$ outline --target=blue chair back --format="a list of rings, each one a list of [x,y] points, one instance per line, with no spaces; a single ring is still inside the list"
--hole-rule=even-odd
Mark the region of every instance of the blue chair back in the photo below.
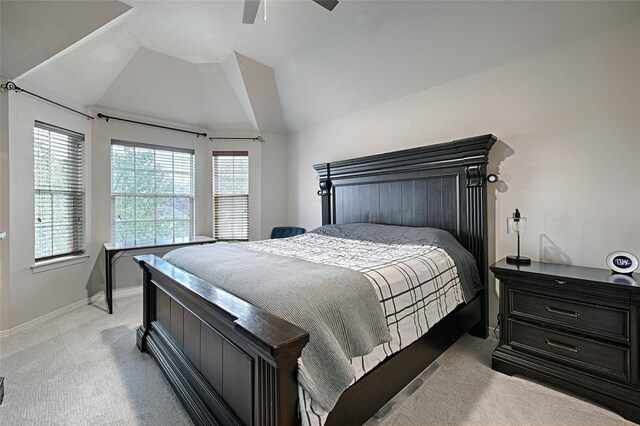
[[[271,239],[281,238],[285,238],[303,234],[305,233],[305,229],[300,227],[274,227],[271,234]]]

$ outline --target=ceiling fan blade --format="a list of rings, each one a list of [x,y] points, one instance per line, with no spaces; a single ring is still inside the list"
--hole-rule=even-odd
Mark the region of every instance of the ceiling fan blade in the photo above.
[[[243,23],[248,24],[253,24],[255,21],[258,9],[260,4],[260,0],[245,0],[244,5],[243,19]]]
[[[312,0],[316,3],[328,10],[331,11],[335,8],[338,3],[338,0]]]

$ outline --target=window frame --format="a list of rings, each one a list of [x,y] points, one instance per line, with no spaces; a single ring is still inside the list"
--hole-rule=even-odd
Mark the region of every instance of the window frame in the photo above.
[[[86,252],[86,186],[85,169],[86,153],[85,134],[38,120],[34,120],[33,131],[33,153],[34,181],[33,185],[34,191],[34,259],[35,265],[54,262],[70,258],[84,256]],[[51,132],[71,139],[68,144],[77,143],[78,147],[70,151],[77,156],[76,160],[58,164],[69,164],[74,165],[77,175],[65,183],[75,182],[75,186],[64,189],[59,188],[53,189],[51,185],[51,176],[49,176],[49,188],[39,188],[37,175],[39,157],[37,152],[39,143],[36,134],[37,130],[49,132],[49,142],[48,153],[50,166],[51,158]],[[53,247],[55,230],[56,226],[64,226],[54,219],[54,196],[64,194],[71,195],[72,209],[72,214],[80,212],[77,217],[79,225],[70,227],[72,232],[67,241],[73,248],[69,251],[54,253]],[[36,209],[43,204],[38,195],[51,195],[51,255],[37,257],[38,237],[38,228],[42,214]]]
[[[250,227],[250,159],[249,151],[222,151],[212,151],[211,169],[212,175],[212,188],[211,192],[212,198],[212,230],[214,238],[219,241],[249,241]],[[216,224],[216,198],[225,196],[230,197],[246,197],[246,238],[225,238],[225,236],[219,236]],[[216,157],[246,157],[247,166],[247,189],[246,194],[226,195],[216,195],[216,178],[215,161]]]
[[[135,244],[139,242],[154,242],[179,241],[185,238],[193,238],[195,233],[195,199],[196,191],[195,186],[196,170],[195,149],[128,141],[117,139],[112,139],[110,145],[110,180],[112,181],[114,172],[113,165],[113,146],[120,146],[154,150],[154,164],[153,173],[157,172],[155,160],[156,151],[187,154],[191,155],[190,162],[190,174],[189,179],[190,193],[175,193],[175,186],[172,192],[157,192],[154,182],[154,192],[140,192],[136,190],[132,192],[114,192],[113,182],[110,183],[111,233],[110,231],[111,241],[118,244]],[[133,240],[125,240],[117,241],[116,236],[116,226],[118,222],[116,218],[116,197],[134,197],[134,212],[136,209],[137,198],[153,198],[155,207],[153,219],[143,219],[156,224],[160,221],[170,221],[174,223],[174,233],[172,238],[159,238],[154,230],[154,239],[138,239],[136,234]],[[189,198],[189,204],[189,231],[187,236],[175,237],[175,222],[183,219],[175,217],[175,198]],[[174,199],[172,219],[158,219],[157,203],[158,199]],[[172,159],[171,173],[174,177],[174,185],[176,169],[175,159]],[[137,231],[137,223],[144,220],[135,219],[131,221],[125,219],[125,222],[133,222]],[[134,165],[133,170],[133,178],[135,179],[139,171]],[[154,229],[158,228],[154,224]]]

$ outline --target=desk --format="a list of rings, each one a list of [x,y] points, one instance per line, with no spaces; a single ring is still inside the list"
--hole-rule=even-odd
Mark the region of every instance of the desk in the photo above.
[[[126,243],[104,243],[105,255],[105,259],[106,287],[105,292],[109,315],[113,313],[113,299],[112,295],[113,287],[112,283],[113,279],[112,268],[115,261],[114,258],[118,253],[123,253],[127,251],[136,250],[167,248],[182,246],[197,245],[215,243],[215,239],[210,237],[202,236],[197,236],[188,238],[172,240],[156,241],[145,241]]]

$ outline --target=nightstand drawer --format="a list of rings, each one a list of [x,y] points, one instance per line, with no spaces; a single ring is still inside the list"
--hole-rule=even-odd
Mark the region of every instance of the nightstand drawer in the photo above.
[[[510,319],[508,326],[508,342],[515,349],[541,356],[560,363],[589,372],[618,379],[630,380],[630,349],[583,338],[565,333]]]
[[[530,319],[539,320],[558,326],[567,326],[589,334],[597,334],[608,337],[612,337],[627,341],[629,340],[629,311],[626,310],[573,301],[515,290],[510,290],[510,299],[509,313]]]

